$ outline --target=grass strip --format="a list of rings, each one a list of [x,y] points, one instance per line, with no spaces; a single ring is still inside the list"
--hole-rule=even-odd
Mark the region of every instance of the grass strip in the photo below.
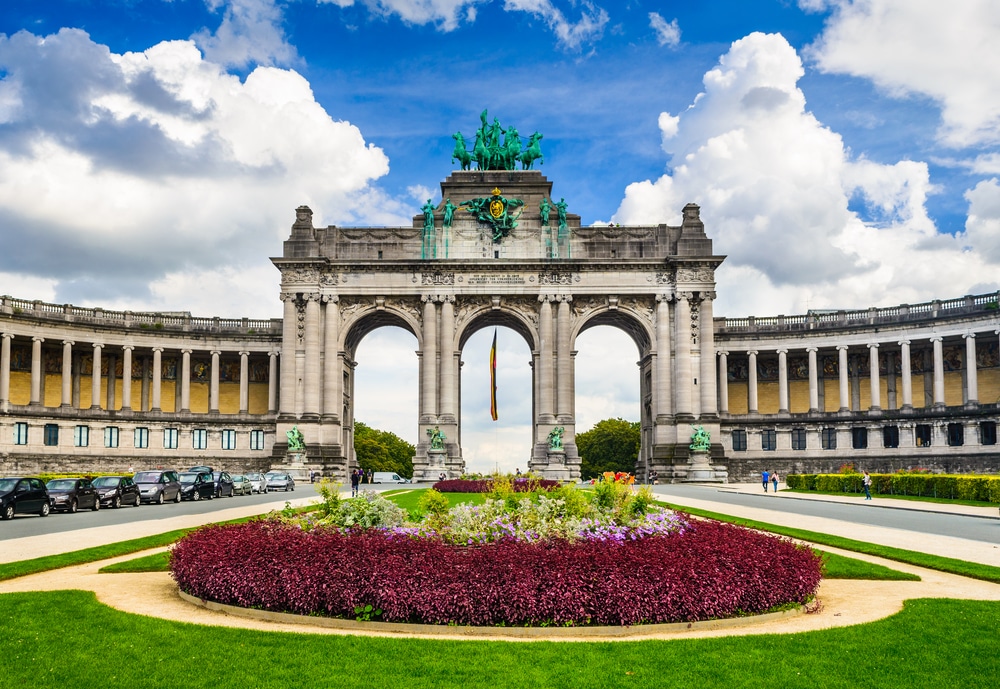
[[[880,493],[872,492],[873,497],[883,499],[906,501],[968,506],[998,508],[998,503],[980,501],[944,498],[937,497]],[[780,492],[809,495],[825,495],[845,497],[855,497],[862,498],[864,492],[824,491],[801,489],[782,488]]]
[[[917,575],[896,570],[877,564],[813,548],[823,559],[823,577],[827,579],[874,580],[891,581],[918,581],[922,579]]]
[[[106,566],[98,570],[99,573],[134,573],[165,572],[169,571],[170,551],[164,551]]]
[[[854,540],[837,536],[750,520],[715,512],[686,507],[658,501],[657,504],[694,516],[723,521],[808,542],[861,553],[925,568],[996,583],[1000,583],[1000,568],[987,565]]]
[[[271,632],[190,624],[120,612],[99,603],[91,592],[59,591],[0,595],[0,619],[5,627],[0,639],[0,674],[6,687],[91,686],[183,687],[193,689],[284,689],[291,687],[446,689],[521,689],[529,687],[588,689],[623,687],[639,689],[714,688],[851,689],[866,687],[924,689],[993,687],[1000,672],[996,643],[1000,603],[991,601],[910,600],[899,614],[875,622],[813,632],[662,641],[559,643],[509,643],[346,636]],[[214,658],[233,659],[237,662],[205,662],[207,648]],[[129,662],[94,662],[125,658]]]
[[[0,581],[67,567],[79,565],[169,545],[188,533],[203,527],[199,526],[171,531],[160,534],[54,555],[8,563],[0,564]],[[251,516],[220,522],[224,524],[241,523],[262,517],[266,515],[253,515]],[[299,513],[314,510],[317,506],[311,505],[292,509]]]

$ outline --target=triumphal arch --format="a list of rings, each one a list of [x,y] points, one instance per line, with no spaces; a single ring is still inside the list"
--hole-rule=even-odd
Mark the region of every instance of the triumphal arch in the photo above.
[[[281,297],[284,303],[276,457],[292,452],[282,439],[296,428],[305,442],[305,453],[294,453],[305,466],[328,475],[343,476],[353,457],[354,373],[358,345],[366,334],[385,325],[399,326],[413,334],[418,342],[419,380],[418,443],[414,460],[415,478],[437,479],[442,472],[454,477],[464,470],[459,392],[462,350],[471,335],[484,327],[505,326],[522,336],[531,351],[532,376],[530,468],[548,478],[579,478],[580,459],[575,440],[575,341],[582,331],[605,324],[624,330],[637,345],[642,437],[638,471],[657,470],[662,480],[723,479],[723,450],[720,442],[713,320],[714,273],[724,257],[714,255],[696,204],[685,205],[680,226],[584,226],[536,165],[541,162],[540,134],[534,133],[523,146],[516,128],[488,122],[485,110],[471,150],[457,132],[455,158],[460,164],[441,184],[441,200],[428,200],[409,227],[313,227],[311,208],[300,206],[281,257],[271,259],[281,273]],[[689,451],[692,430],[700,425],[712,439],[710,463],[694,464]]]

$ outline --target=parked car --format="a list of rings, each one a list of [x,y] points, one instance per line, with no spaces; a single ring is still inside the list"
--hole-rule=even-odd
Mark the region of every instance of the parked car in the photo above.
[[[263,493],[267,493],[268,491],[264,475],[258,472],[253,472],[246,474],[246,476],[251,486],[251,492]]]
[[[232,477],[227,472],[221,471],[217,471],[212,474],[215,488],[215,497],[221,497],[226,494],[230,497],[234,497],[234,486]]]
[[[214,468],[209,466],[195,466],[190,468],[186,471],[194,472],[203,473],[214,473]]]
[[[50,499],[44,483],[39,478],[20,477],[0,478],[0,518],[7,520],[11,519],[17,514],[25,514],[32,513],[44,517],[50,513]]]
[[[52,479],[45,485],[49,495],[50,506],[53,511],[63,511],[75,514],[79,509],[90,509],[95,511],[100,509],[100,502],[97,490],[93,485],[90,480],[82,477]]]
[[[167,501],[181,502],[181,486],[177,472],[173,470],[149,470],[138,472],[133,476],[133,480],[139,488],[141,501],[151,503],[162,504]]]
[[[288,473],[277,471],[267,472],[265,476],[267,489],[274,490],[295,491],[295,483],[292,477]]]
[[[233,484],[233,494],[238,494],[243,495],[252,494],[252,488],[249,481],[244,474],[235,474],[231,476]]]
[[[131,477],[123,476],[102,476],[93,480],[93,485],[97,490],[101,504],[117,508],[125,504],[130,504],[138,507],[141,503],[141,492]]]
[[[386,483],[403,484],[410,483],[410,480],[399,476],[396,472],[373,472],[372,482],[377,484]]]
[[[181,493],[182,499],[187,499],[197,501],[202,498],[213,499],[215,496],[215,485],[212,473],[202,472],[190,471],[179,473],[179,479],[181,486]]]

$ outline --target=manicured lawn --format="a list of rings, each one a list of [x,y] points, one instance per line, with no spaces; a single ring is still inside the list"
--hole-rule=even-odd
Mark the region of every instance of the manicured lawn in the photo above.
[[[97,603],[92,594],[76,591],[0,595],[0,676],[4,687],[98,686],[247,688],[328,687],[484,688],[567,687],[577,688],[632,687],[731,687],[832,688],[879,687],[992,689],[1000,672],[996,643],[1000,629],[1000,603],[944,600],[909,601],[901,614],[874,623],[811,633],[705,639],[603,643],[515,643],[472,641],[465,642],[287,634],[198,626],[121,613]]]
[[[999,507],[997,503],[979,501],[908,495],[879,493],[872,492],[874,498],[919,502],[973,506],[980,507],[991,507],[995,509]],[[861,492],[821,491],[814,490],[782,488],[781,492],[797,493],[811,495],[853,496],[862,499],[865,493]]]
[[[425,488],[419,489],[410,489],[405,491],[384,493],[385,496],[407,511],[413,514],[419,511],[418,503],[421,496],[429,489]],[[441,493],[448,498],[450,508],[464,503],[479,504],[483,504],[486,498],[485,494],[473,493]]]

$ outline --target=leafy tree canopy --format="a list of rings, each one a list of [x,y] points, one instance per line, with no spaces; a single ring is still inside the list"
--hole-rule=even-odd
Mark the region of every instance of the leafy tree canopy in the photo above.
[[[581,457],[581,478],[586,479],[597,477],[607,471],[618,472],[634,472],[640,447],[641,435],[639,422],[632,422],[619,418],[601,420],[592,429],[576,435],[576,444]]]
[[[367,471],[389,471],[398,473],[401,477],[412,478],[413,472],[412,460],[415,453],[414,446],[391,432],[378,430],[356,421],[354,425],[354,441],[356,457],[361,468]]]

